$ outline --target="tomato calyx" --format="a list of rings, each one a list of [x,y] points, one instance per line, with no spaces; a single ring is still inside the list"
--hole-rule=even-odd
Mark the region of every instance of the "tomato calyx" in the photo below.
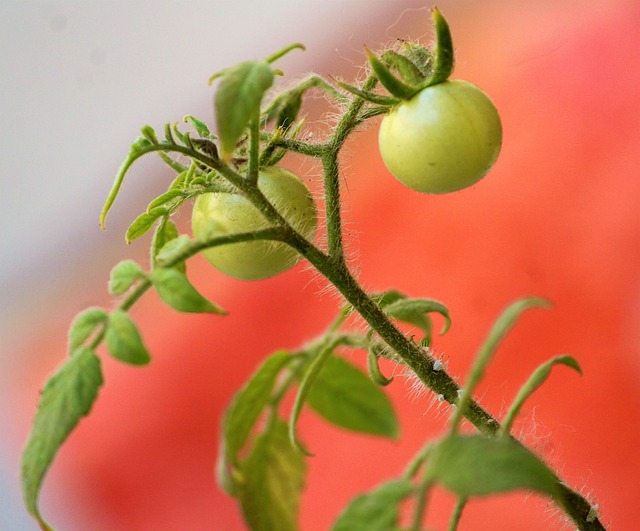
[[[448,23],[440,11],[434,7],[431,12],[435,30],[435,45],[432,52],[416,42],[403,42],[399,51],[390,49],[383,51],[379,58],[365,46],[365,53],[372,70],[378,81],[388,92],[390,96],[385,96],[363,90],[340,81],[337,82],[343,89],[371,103],[392,107],[404,101],[410,100],[425,88],[447,80],[453,71],[454,63],[454,54],[451,34]]]

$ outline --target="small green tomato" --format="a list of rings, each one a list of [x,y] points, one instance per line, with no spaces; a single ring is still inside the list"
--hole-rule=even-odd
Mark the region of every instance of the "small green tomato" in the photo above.
[[[489,170],[497,160],[502,140],[502,128],[498,111],[487,95],[473,84],[460,80],[449,80],[426,88],[411,99],[401,104],[383,118],[379,132],[379,148],[386,167],[399,181],[414,190],[425,193],[440,194],[461,190],[479,181]]]
[[[229,276],[242,280],[256,280],[263,279],[279,274],[294,266],[302,258],[293,248],[281,242],[263,241],[254,241],[229,244],[211,248],[203,251],[203,255],[215,268]],[[271,226],[257,208],[241,195],[218,193],[208,193],[199,196],[194,205],[192,217],[192,230],[196,238],[212,237],[258,230]],[[261,170],[257,185],[265,196],[294,228],[307,239],[312,239],[315,233],[317,222],[317,217],[315,205],[307,187],[294,173],[281,168],[272,167]]]

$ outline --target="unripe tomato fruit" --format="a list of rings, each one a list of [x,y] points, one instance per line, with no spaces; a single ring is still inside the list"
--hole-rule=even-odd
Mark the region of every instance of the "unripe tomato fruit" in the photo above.
[[[258,280],[276,275],[294,266],[302,258],[294,249],[283,243],[264,240],[229,244],[211,248],[203,251],[203,255],[215,268],[229,276],[242,280]],[[192,230],[196,238],[212,237],[257,230],[269,227],[270,223],[264,217],[245,197],[236,194],[209,193],[198,196],[195,202],[192,215]],[[294,173],[281,168],[272,167],[261,170],[257,185],[264,195],[293,227],[307,239],[312,239],[315,233],[317,222],[316,208],[308,188]]]
[[[382,121],[379,132],[379,146],[382,158],[388,170],[401,182],[414,190],[425,193],[441,194],[463,189],[479,181],[495,163],[500,150],[502,139],[501,121],[496,107],[483,91],[471,83],[460,80],[449,80],[425,88],[410,100],[404,102],[389,112]]]

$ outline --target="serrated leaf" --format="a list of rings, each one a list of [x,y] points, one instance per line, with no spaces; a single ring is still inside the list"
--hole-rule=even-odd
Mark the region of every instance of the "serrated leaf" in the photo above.
[[[453,435],[442,440],[433,448],[426,473],[429,480],[435,481],[461,497],[480,496],[520,489],[541,492],[555,497],[559,490],[557,477],[540,459],[517,443],[508,438],[473,435],[469,436]]]
[[[29,437],[21,458],[21,478],[23,494],[28,512],[37,519],[43,529],[51,529],[39,513],[38,500],[43,480],[58,450],[82,417],[88,414],[97,396],[98,390],[103,381],[99,358],[89,349],[80,348],[65,362],[47,382],[42,391]]]
[[[124,260],[119,263],[112,269],[108,286],[109,293],[113,295],[120,295],[124,293],[137,281],[145,278],[145,274],[139,265],[133,260]]]
[[[399,425],[392,405],[386,394],[361,371],[342,358],[335,356],[330,356],[325,362],[307,396],[307,402],[310,407],[328,421],[346,429],[369,434],[396,438],[399,433]]]
[[[527,398],[546,381],[553,367],[558,364],[562,364],[574,369],[580,374],[582,374],[581,369],[577,361],[572,357],[568,355],[558,356],[549,360],[537,368],[520,390],[510,407],[505,417],[502,427],[503,434],[508,434],[514,421]]]
[[[250,454],[241,464],[239,472],[243,479],[238,485],[238,496],[246,522],[252,531],[297,531],[301,492],[304,486],[306,467],[304,459],[289,443],[286,423],[279,419],[274,419],[269,425],[267,431],[258,437]]]
[[[176,225],[172,221],[167,218],[164,218],[155,230],[151,245],[151,262],[154,268],[159,264],[158,257],[162,249],[166,246],[168,242],[175,240],[179,237],[179,232]],[[186,271],[186,262],[182,261],[173,266],[184,274]]]
[[[149,363],[151,359],[149,353],[144,345],[140,334],[136,326],[125,311],[121,310],[115,310],[111,315],[105,338],[106,345],[109,352],[113,357],[123,362],[133,365],[144,365]]]
[[[68,335],[69,341],[69,351],[72,352],[82,345],[96,330],[98,326],[104,328],[108,322],[108,315],[106,311],[100,308],[94,307],[87,309],[76,316],[71,324]]]
[[[223,309],[215,305],[200,294],[193,286],[185,275],[176,269],[170,268],[157,268],[150,272],[149,277],[160,297],[165,303],[177,311],[193,313],[210,313],[222,315],[226,313]]]
[[[125,237],[127,243],[130,243],[134,240],[142,236],[148,232],[156,221],[164,212],[157,211],[152,214],[144,213],[138,216],[128,228]]]
[[[404,479],[397,479],[388,481],[369,492],[355,497],[338,518],[330,531],[391,531],[397,529],[399,517],[399,504],[412,494],[413,486],[409,481]]]
[[[218,131],[220,138],[223,158],[228,159],[235,148],[238,140],[243,133],[249,122],[259,111],[260,105],[264,95],[273,83],[274,74],[270,65],[264,62],[244,62],[224,72],[215,97],[215,103]]]

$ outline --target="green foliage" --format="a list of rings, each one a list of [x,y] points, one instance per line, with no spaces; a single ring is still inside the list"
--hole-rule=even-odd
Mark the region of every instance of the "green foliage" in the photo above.
[[[82,417],[88,414],[103,382],[100,361],[92,350],[84,348],[78,348],[47,382],[42,391],[29,437],[22,456],[21,471],[23,494],[28,511],[37,519],[43,529],[51,529],[39,513],[38,500],[44,477],[60,447]]]
[[[400,427],[391,402],[381,387],[393,382],[380,371],[379,358],[388,358],[405,373],[412,373],[435,394],[455,405],[449,434],[437,442],[428,442],[410,463],[404,475],[355,498],[334,522],[333,531],[398,531],[401,504],[406,501],[414,503],[413,530],[421,529],[429,487],[438,482],[460,498],[450,522],[454,530],[468,498],[518,489],[540,492],[551,497],[581,530],[603,529],[594,506],[564,483],[535,454],[509,436],[509,431],[525,400],[546,381],[553,366],[561,363],[580,372],[579,364],[570,356],[557,356],[538,368],[518,393],[501,428],[497,420],[473,400],[473,393],[503,338],[526,308],[548,306],[543,299],[527,298],[510,305],[497,320],[477,356],[463,390],[430,355],[433,312],[445,319],[441,334],[448,332],[452,321],[447,306],[431,298],[411,298],[394,289],[368,295],[348,268],[342,243],[339,156],[346,139],[365,121],[384,113],[426,87],[447,80],[454,67],[453,47],[449,26],[439,10],[432,9],[436,43],[432,50],[408,40],[378,56],[365,50],[372,73],[357,86],[312,75],[266,100],[278,71],[271,65],[286,53],[303,45],[293,44],[260,61],[243,62],[211,77],[220,80],[215,96],[217,137],[206,123],[188,114],[183,119],[193,130],[182,133],[174,122],[165,125],[163,140],[150,125],[144,126],[118,171],[99,218],[102,229],[131,166],[144,155],[156,153],[177,175],[163,193],[151,200],[126,231],[127,243],[139,238],[155,227],[150,247],[150,272],[131,260],[120,261],[111,272],[108,291],[119,299],[112,312],[92,307],[76,316],[69,330],[69,358],[44,386],[22,460],[22,484],[26,507],[45,531],[51,529],[39,513],[38,501],[43,479],[61,445],[92,405],[103,382],[97,350],[103,342],[110,356],[130,365],[146,365],[152,359],[128,310],[152,287],[166,304],[178,311],[224,314],[224,310],[203,297],[186,277],[186,259],[217,246],[259,241],[290,247],[320,272],[346,301],[338,317],[320,337],[296,352],[279,351],[267,357],[233,398],[223,417],[217,475],[220,485],[238,501],[247,524],[253,531],[296,531],[309,454],[297,439],[296,426],[305,405],[334,426],[363,434],[396,438]],[[324,170],[326,250],[315,245],[293,227],[258,188],[259,177],[290,152],[319,160]],[[233,194],[254,205],[266,223],[242,233],[202,233],[197,239],[181,233],[170,217],[192,198],[208,193]],[[304,97],[312,89],[320,90],[338,105],[340,114],[328,139],[310,142],[302,136]],[[366,353],[369,376],[339,355],[341,349],[352,349],[353,357]],[[395,321],[413,326],[424,335],[417,343],[402,333]],[[481,433],[461,436],[457,431],[464,417]],[[364,321],[364,332],[354,333],[351,317],[357,313]],[[295,394],[293,405],[285,399]],[[380,93],[378,83],[390,94]]]

